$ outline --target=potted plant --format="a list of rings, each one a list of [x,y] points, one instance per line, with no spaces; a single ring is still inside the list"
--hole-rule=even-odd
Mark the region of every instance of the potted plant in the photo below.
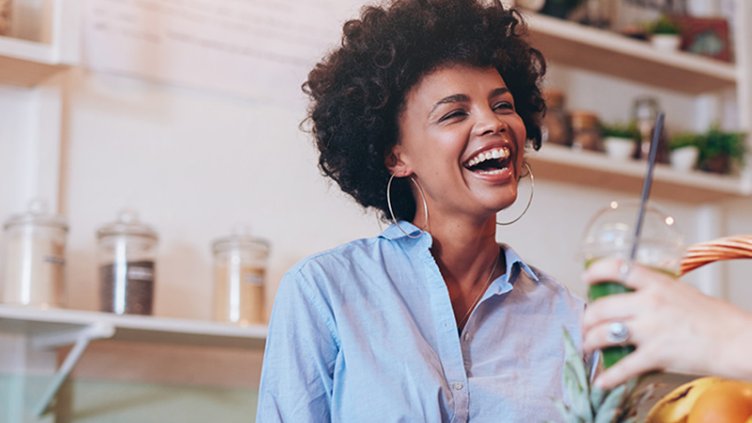
[[[702,136],[694,133],[682,133],[673,137],[669,140],[670,156],[670,163],[673,168],[683,171],[689,171],[697,166],[699,154],[699,147],[702,141]]]
[[[660,50],[673,51],[679,48],[681,39],[679,26],[666,16],[662,16],[651,23],[648,28],[648,32],[650,35],[650,39],[653,46]]]
[[[739,132],[728,132],[720,130],[717,126],[713,126],[700,138],[699,149],[699,166],[701,170],[723,174],[731,173],[732,165],[743,165],[746,151],[746,134]]]
[[[604,145],[608,156],[616,159],[625,160],[631,157],[640,137],[639,131],[634,123],[603,123],[601,126],[601,133],[604,140]]]

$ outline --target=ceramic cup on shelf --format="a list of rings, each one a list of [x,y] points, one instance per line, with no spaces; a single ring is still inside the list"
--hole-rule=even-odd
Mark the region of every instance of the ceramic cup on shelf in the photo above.
[[[694,146],[685,146],[672,151],[670,155],[670,163],[673,168],[682,171],[690,171],[696,166],[699,154],[699,149]]]
[[[627,138],[613,137],[606,137],[604,141],[605,149],[608,156],[617,160],[628,160],[630,159],[635,147],[635,141]]]
[[[653,34],[650,39],[652,45],[657,49],[663,51],[674,51],[678,50],[681,42],[681,39],[679,35],[671,34]]]

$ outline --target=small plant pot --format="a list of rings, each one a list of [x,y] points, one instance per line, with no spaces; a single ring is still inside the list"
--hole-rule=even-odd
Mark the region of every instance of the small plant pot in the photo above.
[[[690,171],[696,166],[699,154],[699,149],[694,146],[685,146],[672,151],[670,155],[670,163],[673,168],[680,171]]]
[[[677,51],[680,45],[681,39],[679,35],[669,34],[655,34],[651,36],[651,44],[657,49],[663,51]]]
[[[718,155],[706,159],[700,164],[700,168],[705,171],[714,173],[723,174],[729,174],[731,170],[731,162],[729,156],[725,155]]]
[[[635,141],[629,138],[611,137],[606,137],[604,141],[605,149],[608,156],[617,160],[629,160],[631,157],[635,147]]]

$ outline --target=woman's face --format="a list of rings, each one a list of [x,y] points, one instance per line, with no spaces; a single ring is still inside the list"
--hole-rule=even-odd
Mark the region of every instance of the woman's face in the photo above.
[[[394,149],[390,170],[398,176],[414,175],[424,190],[432,220],[439,212],[448,217],[457,214],[485,219],[513,203],[517,196],[517,183],[523,158],[526,133],[524,123],[515,110],[514,100],[503,79],[494,68],[480,68],[462,65],[456,65],[441,68],[425,76],[407,93],[404,109],[399,118],[400,138]]]

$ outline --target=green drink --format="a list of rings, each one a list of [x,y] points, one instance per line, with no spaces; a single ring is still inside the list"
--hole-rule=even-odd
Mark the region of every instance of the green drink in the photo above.
[[[588,298],[590,302],[602,297],[615,294],[621,294],[633,291],[632,289],[625,286],[619,282],[613,281],[605,281],[600,283],[590,286],[588,292]],[[635,350],[634,346],[630,345],[624,345],[622,346],[615,346],[604,348],[602,351],[603,363],[605,368],[608,368]]]
[[[618,202],[614,201],[606,208],[598,212],[589,223],[581,249],[586,268],[600,259],[616,258],[626,262],[635,262],[673,276],[678,275],[678,270],[684,251],[682,238],[674,227],[674,219],[651,206],[646,207],[641,235],[637,242],[637,249],[632,249],[635,243],[634,230],[639,207],[637,202]],[[590,302],[606,296],[627,293],[633,291],[617,280],[605,280],[588,287],[588,297]],[[602,349],[603,364],[605,368],[610,367],[636,349],[633,345],[618,345]]]

